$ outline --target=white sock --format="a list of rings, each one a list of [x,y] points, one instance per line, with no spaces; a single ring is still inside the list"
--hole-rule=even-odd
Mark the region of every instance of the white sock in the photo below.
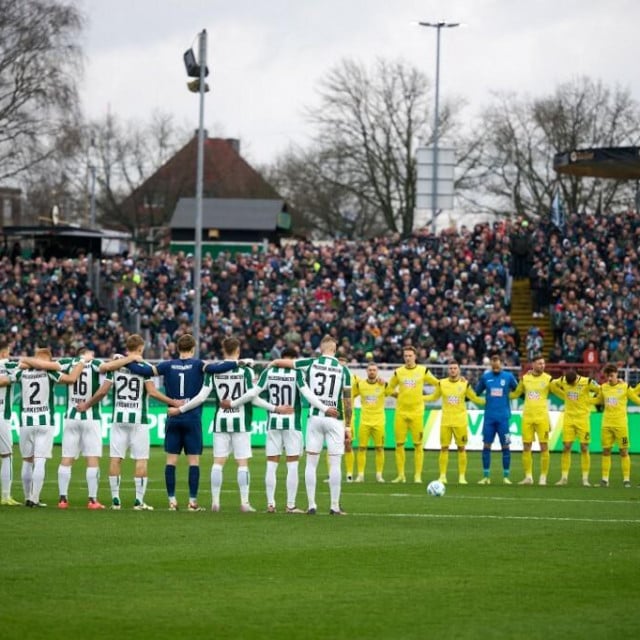
[[[296,460],[287,462],[287,475],[286,479],[287,497],[287,507],[292,508],[296,507],[296,501],[299,482],[298,467],[300,463]]]
[[[119,499],[120,476],[113,476],[109,475],[109,482],[112,498],[116,498]]]
[[[307,495],[309,509],[316,508],[315,496],[316,492],[316,484],[317,480],[316,475],[319,458],[319,454],[307,454],[305,469],[305,484]]]
[[[143,504],[144,498],[146,491],[148,481],[148,477],[135,477],[135,490],[136,500]]]
[[[267,505],[275,505],[275,493],[277,480],[276,479],[276,471],[279,463],[268,460],[267,462],[265,478],[265,487],[266,491]]]
[[[25,500],[30,500],[31,489],[32,485],[33,466],[33,462],[23,461],[22,465],[21,474],[21,478],[23,486],[23,489]]]
[[[87,467],[86,472],[86,478],[88,490],[88,497],[91,499],[96,499],[97,497],[99,478],[99,467]]]
[[[331,508],[336,511],[340,510],[341,480],[341,463],[342,455],[329,455],[329,484]]]
[[[32,479],[30,500],[35,503],[40,502],[40,495],[45,479],[45,468],[46,458],[34,458]]]
[[[216,464],[214,463],[212,467],[211,474],[211,482],[212,504],[215,505],[220,505],[220,496],[223,479],[223,469],[222,465]]]
[[[72,470],[71,466],[67,466],[60,464],[58,468],[58,476],[59,496],[67,496],[71,477]]]
[[[250,475],[248,467],[238,467],[237,472],[237,481],[240,493],[241,504],[244,505],[249,503],[249,495]]]
[[[12,474],[12,456],[1,457],[0,470],[0,477],[1,495],[2,499],[7,499],[11,496]]]

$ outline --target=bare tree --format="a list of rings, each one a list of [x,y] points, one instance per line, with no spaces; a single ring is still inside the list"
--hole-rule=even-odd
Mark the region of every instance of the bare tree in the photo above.
[[[16,176],[55,152],[55,137],[78,119],[77,81],[81,70],[81,52],[78,41],[83,25],[82,17],[74,4],[51,0],[0,0],[0,180]]]
[[[552,95],[535,99],[521,98],[514,94],[497,95],[495,102],[484,112],[482,127],[485,137],[483,155],[477,170],[483,177],[484,189],[476,203],[482,202],[487,210],[498,213],[509,210],[533,217],[545,216],[548,212],[557,180],[553,167],[553,158],[556,153],[586,147],[636,145],[640,137],[640,109],[628,91],[620,88],[610,89],[598,81],[583,77],[558,86]],[[564,201],[571,212],[594,208],[600,203],[605,208],[626,203],[630,200],[630,186],[616,181],[563,176],[561,182]]]

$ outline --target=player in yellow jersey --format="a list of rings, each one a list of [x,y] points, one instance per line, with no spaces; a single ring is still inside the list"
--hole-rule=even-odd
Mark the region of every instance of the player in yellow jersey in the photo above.
[[[566,374],[555,381],[557,387],[554,393],[563,400],[565,406],[562,433],[563,448],[561,460],[561,478],[555,485],[562,486],[567,485],[571,462],[571,449],[575,440],[578,439],[580,444],[582,483],[584,487],[592,487],[589,480],[590,462],[589,446],[590,440],[590,415],[593,405],[598,402],[599,385],[593,380],[587,377],[578,375],[575,369],[569,369]]]
[[[523,376],[517,387],[510,395],[512,399],[524,394],[524,403],[522,417],[522,434],[523,446],[522,461],[524,473],[524,479],[518,484],[527,485],[533,484],[533,467],[532,444],[536,436],[540,446],[540,466],[539,485],[546,485],[550,461],[548,446],[550,427],[548,408],[548,394],[556,388],[550,375],[545,372],[545,361],[543,355],[535,354],[531,361],[532,369]]]
[[[367,449],[369,440],[373,440],[375,451],[376,482],[384,483],[383,472],[384,464],[385,406],[385,394],[386,384],[379,376],[377,367],[375,363],[370,363],[367,367],[367,377],[363,379],[356,377],[352,389],[353,399],[360,397],[361,401],[360,420],[358,430],[357,476],[355,482],[364,482]]]
[[[404,365],[395,370],[387,386],[387,395],[397,398],[396,404],[394,430],[395,438],[395,456],[397,471],[397,476],[392,482],[397,483],[406,482],[405,471],[405,444],[408,433],[411,433],[414,449],[414,482],[418,483],[422,482],[423,455],[424,411],[423,388],[425,384],[435,387],[438,381],[424,366],[416,363],[416,349],[411,346],[404,346],[403,353]]]
[[[485,406],[485,400],[477,395],[467,381],[461,377],[459,363],[453,359],[448,366],[448,377],[440,379],[433,393],[424,397],[424,402],[432,402],[442,397],[442,408],[440,428],[439,480],[445,484],[447,483],[447,471],[450,445],[452,436],[458,449],[458,484],[467,484],[466,476],[467,462],[466,446],[468,441],[468,427],[466,403],[467,398],[480,406]]]
[[[598,399],[600,404],[604,406],[601,433],[602,455],[602,477],[599,486],[608,487],[611,464],[611,454],[613,445],[617,442],[619,447],[620,460],[623,478],[623,484],[626,489],[631,487],[630,477],[629,436],[627,409],[628,400],[632,400],[635,404],[640,404],[640,396],[623,381],[619,379],[617,367],[613,364],[607,364],[603,370],[607,381],[600,386]]]

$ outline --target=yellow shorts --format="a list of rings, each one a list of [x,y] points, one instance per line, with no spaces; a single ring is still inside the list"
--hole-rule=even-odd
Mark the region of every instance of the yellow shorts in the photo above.
[[[440,425],[440,443],[441,447],[447,447],[450,445],[452,436],[457,447],[466,446],[468,442],[468,431],[467,426],[447,425]]]
[[[424,417],[424,412],[408,414],[400,414],[396,412],[394,427],[395,444],[406,443],[408,433],[411,433],[412,439],[414,446],[422,443],[423,439]]]
[[[538,442],[541,443],[549,443],[550,425],[548,415],[546,419],[540,419],[522,418],[522,439],[524,443],[532,443],[534,440],[534,436],[537,436]]]
[[[566,443],[569,442],[574,442],[577,438],[581,444],[590,444],[590,424],[588,420],[585,423],[580,424],[576,423],[569,423],[565,422],[563,425],[562,434],[562,441]]]
[[[361,423],[358,429],[358,433],[357,438],[359,447],[367,448],[370,438],[372,439],[375,447],[382,447],[384,444],[384,440],[385,432],[384,423]]]
[[[628,425],[622,426],[605,426],[603,423],[601,431],[601,444],[603,449],[609,449],[617,442],[620,448],[629,448],[629,434]]]

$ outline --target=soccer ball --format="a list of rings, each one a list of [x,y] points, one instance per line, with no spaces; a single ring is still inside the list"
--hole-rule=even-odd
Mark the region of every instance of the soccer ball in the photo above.
[[[440,497],[444,495],[446,491],[446,487],[442,482],[438,480],[434,480],[428,484],[427,489],[427,494],[433,497]]]

